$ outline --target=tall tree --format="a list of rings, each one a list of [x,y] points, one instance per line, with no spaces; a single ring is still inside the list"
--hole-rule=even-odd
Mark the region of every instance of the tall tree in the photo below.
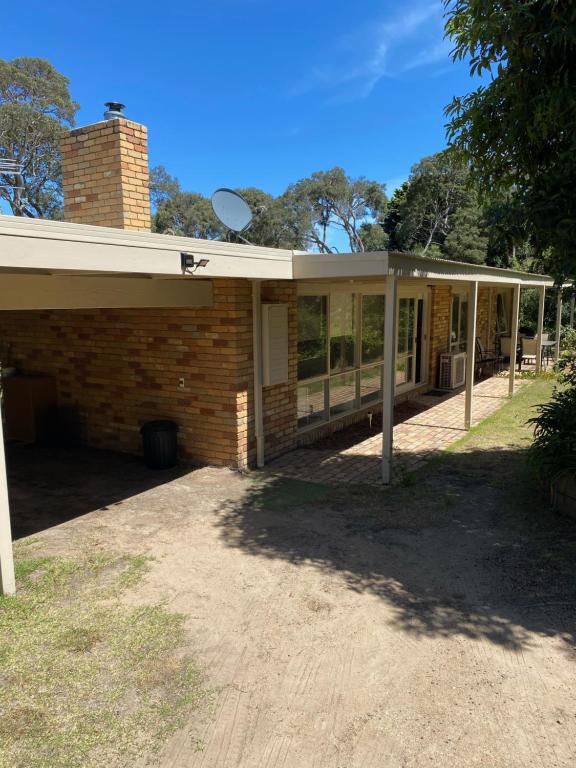
[[[468,157],[475,180],[486,195],[513,188],[526,212],[536,246],[540,252],[552,248],[557,273],[576,274],[576,130],[576,4],[567,0],[533,0],[529,2],[490,0],[445,0],[447,15],[446,32],[455,44],[453,58],[468,61],[471,75],[489,73],[489,81],[465,96],[455,98],[447,108],[449,140]]]
[[[457,209],[451,218],[450,229],[441,248],[441,256],[452,260],[478,264],[485,263],[487,254],[488,238],[485,233],[481,210],[476,204],[466,204]]]
[[[396,188],[388,204],[386,213],[382,222],[382,226],[388,237],[388,245],[391,250],[401,250],[402,246],[398,239],[399,227],[403,214],[406,199],[410,185],[410,181],[404,181],[401,186]]]
[[[204,239],[221,239],[224,229],[213,213],[210,201],[201,194],[181,191],[172,190],[159,204],[153,218],[153,228],[155,232]]]
[[[384,184],[363,178],[353,179],[347,176],[342,168],[336,167],[328,171],[315,172],[308,178],[302,179],[288,188],[285,196],[288,204],[298,210],[307,211],[312,225],[308,236],[311,244],[322,252],[328,252],[332,250],[329,244],[331,228],[346,233],[351,253],[367,250],[362,238],[362,225],[373,222],[385,212],[386,198]]]
[[[150,172],[150,199],[153,210],[157,210],[161,204],[173,198],[177,193],[181,191],[180,184],[177,178],[170,175],[164,166],[160,165],[152,168]]]
[[[526,269],[533,250],[530,243],[529,223],[526,218],[526,211],[520,203],[513,190],[498,197],[494,196],[484,205],[484,218],[489,239],[487,261],[490,265],[516,269]]]
[[[442,247],[452,227],[454,214],[463,206],[474,206],[474,194],[469,188],[468,170],[456,152],[446,150],[423,159],[412,168],[408,184],[400,194],[396,206],[394,235],[395,244],[402,249],[414,250],[424,255],[440,255]]]
[[[305,207],[293,205],[293,201],[289,196],[283,195],[275,197],[257,188],[243,188],[237,190],[246,200],[250,206],[254,215],[252,223],[243,235],[250,243],[263,246],[292,249],[305,249],[312,226],[309,213]]]
[[[171,175],[160,165],[151,173],[151,198],[156,209],[153,219],[153,227],[156,232],[206,239],[226,239],[241,243],[247,241],[256,245],[281,248],[300,249],[305,247],[311,226],[307,210],[291,205],[291,200],[283,196],[277,198],[257,188],[248,188],[236,190],[246,199],[254,215],[251,226],[240,236],[228,231],[215,216],[209,199],[198,193],[182,191],[178,180]]]
[[[10,174],[0,173],[0,197],[6,201],[15,215],[21,216],[51,218],[58,217],[62,207],[61,176],[59,142],[64,132],[73,125],[78,106],[71,98],[69,91],[69,80],[44,59],[23,57],[7,61],[0,59],[0,158],[15,160],[22,170],[15,177]]]

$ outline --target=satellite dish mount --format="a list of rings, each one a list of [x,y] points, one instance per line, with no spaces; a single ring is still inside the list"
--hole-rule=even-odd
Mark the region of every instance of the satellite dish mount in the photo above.
[[[244,242],[248,244],[252,244],[241,234],[249,228],[253,220],[253,213],[247,201],[238,193],[231,189],[225,188],[219,188],[213,194],[211,200],[212,208],[215,215],[218,219],[227,229],[228,233],[232,232]]]

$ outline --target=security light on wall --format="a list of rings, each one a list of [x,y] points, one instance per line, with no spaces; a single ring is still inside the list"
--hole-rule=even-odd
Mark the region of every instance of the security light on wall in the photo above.
[[[209,259],[201,258],[196,261],[194,254],[183,252],[181,252],[181,266],[183,274],[194,274],[198,268],[203,268],[207,266],[209,262]]]

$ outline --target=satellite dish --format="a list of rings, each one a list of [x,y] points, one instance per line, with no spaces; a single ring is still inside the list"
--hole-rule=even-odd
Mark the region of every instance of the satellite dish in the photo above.
[[[242,196],[233,190],[226,188],[219,188],[213,194],[211,200],[212,206],[214,213],[221,223],[230,230],[234,232],[239,233],[247,229],[252,222],[253,216],[250,206]]]

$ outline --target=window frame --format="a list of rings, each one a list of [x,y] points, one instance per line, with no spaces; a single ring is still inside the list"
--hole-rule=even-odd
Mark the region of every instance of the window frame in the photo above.
[[[384,302],[389,300],[389,291],[386,282],[363,283],[359,281],[352,285],[343,283],[307,283],[298,285],[298,297],[308,295],[326,297],[328,325],[327,344],[327,371],[317,376],[296,380],[296,388],[321,381],[325,382],[325,407],[326,417],[322,420],[306,426],[297,426],[298,435],[313,430],[351,415],[368,409],[381,403],[384,369],[384,350],[382,350],[382,359],[378,361],[364,362],[362,358],[363,310],[363,300],[365,296],[379,295],[384,297]],[[356,325],[355,348],[355,367],[332,373],[330,367],[330,344],[332,328],[331,317],[331,296],[337,293],[355,294],[355,321]],[[414,374],[413,381],[395,387],[395,392],[400,393],[426,384],[428,375],[428,334],[429,289],[422,287],[406,288],[398,291],[396,311],[398,314],[400,298],[412,298],[415,302],[415,309],[417,313],[419,300],[423,299],[422,362],[421,381],[415,384],[415,375],[416,355],[415,350],[413,362]],[[355,395],[353,408],[340,414],[331,415],[330,398],[331,393],[330,384],[331,378],[341,376],[347,374],[355,374]],[[380,387],[378,397],[374,397],[374,402],[362,403],[361,383],[363,371],[377,368],[380,372]],[[398,326],[397,324],[395,346],[395,362],[398,339]],[[384,307],[383,326],[385,321],[385,309]]]

